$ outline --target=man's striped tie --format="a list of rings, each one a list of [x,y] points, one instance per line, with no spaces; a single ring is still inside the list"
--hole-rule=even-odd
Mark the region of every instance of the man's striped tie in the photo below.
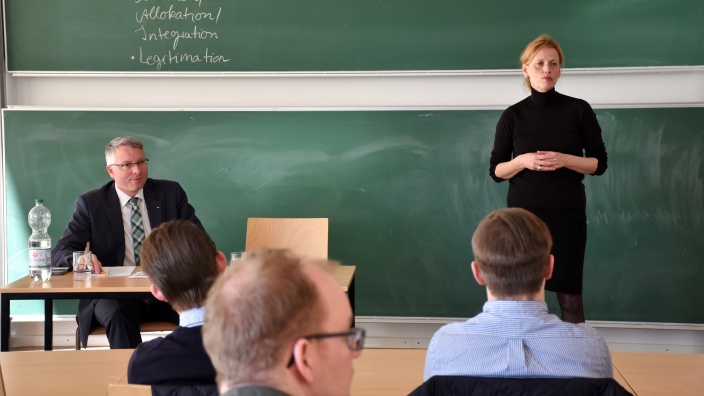
[[[142,217],[138,205],[139,197],[133,197],[128,201],[131,205],[131,228],[133,243],[134,251],[135,263],[138,267],[140,264],[140,253],[142,244],[145,238],[144,228],[143,226]]]

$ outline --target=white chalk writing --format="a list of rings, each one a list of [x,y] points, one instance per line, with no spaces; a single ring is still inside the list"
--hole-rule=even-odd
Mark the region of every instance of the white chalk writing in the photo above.
[[[181,64],[192,64],[213,65],[226,63],[231,60],[227,55],[219,54],[218,40],[222,37],[218,32],[218,25],[223,12],[222,6],[207,6],[208,0],[132,0],[136,6],[134,12],[136,24],[134,30],[135,37],[141,42],[138,49],[139,54],[132,54],[131,59],[142,65],[160,70]]]
[[[209,48],[205,48],[204,54],[181,53],[169,51],[165,54],[144,55],[142,47],[140,47],[139,52],[140,53],[139,60],[140,63],[151,66],[155,66],[157,70],[161,70],[163,66],[168,64],[193,63],[204,63],[208,64],[223,63],[229,62],[230,60],[221,55],[209,52]]]
[[[143,25],[134,32],[141,32],[143,35],[142,40],[147,41],[169,40],[173,40],[172,49],[176,50],[180,39],[195,40],[216,39],[219,37],[217,33],[201,29],[196,26],[193,27],[193,31],[162,30],[159,26],[156,31],[148,33]]]
[[[136,19],[138,23],[142,23],[145,20],[159,20],[163,21],[168,20],[184,20],[192,22],[196,22],[206,20],[214,21],[216,23],[218,22],[222,8],[220,7],[215,15],[211,12],[196,12],[190,11],[187,7],[182,11],[174,10],[174,5],[172,4],[167,11],[162,10],[160,6],[154,6],[149,9],[146,8],[136,14]]]

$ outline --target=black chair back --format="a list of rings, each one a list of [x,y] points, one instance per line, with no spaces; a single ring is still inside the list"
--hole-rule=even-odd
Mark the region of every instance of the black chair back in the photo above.
[[[563,395],[590,396],[628,396],[632,394],[622,387],[617,381],[612,378],[500,378],[461,376],[433,376],[408,395],[415,396],[472,396],[476,395],[489,396],[559,396]]]

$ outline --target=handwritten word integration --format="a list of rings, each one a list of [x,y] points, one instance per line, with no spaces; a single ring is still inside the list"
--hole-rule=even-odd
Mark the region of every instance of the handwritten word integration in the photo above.
[[[172,49],[176,50],[180,39],[193,40],[217,39],[219,37],[217,33],[200,29],[196,26],[193,27],[193,31],[162,30],[159,26],[156,32],[148,33],[143,25],[134,32],[142,34],[142,40],[147,41],[169,40],[173,40]]]

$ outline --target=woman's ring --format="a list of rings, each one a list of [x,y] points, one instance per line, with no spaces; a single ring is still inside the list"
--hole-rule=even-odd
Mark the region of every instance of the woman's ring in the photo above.
[[[538,168],[539,171],[542,170],[542,165],[539,165]]]

